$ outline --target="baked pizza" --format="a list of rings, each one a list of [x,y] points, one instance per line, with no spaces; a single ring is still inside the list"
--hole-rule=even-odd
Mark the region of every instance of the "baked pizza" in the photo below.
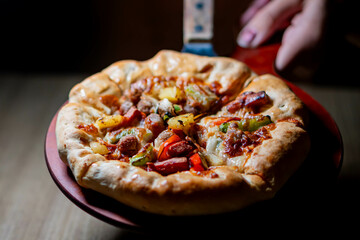
[[[307,121],[307,112],[302,102],[281,79],[268,74],[259,76],[252,72],[245,64],[233,59],[221,57],[206,57],[165,50],[146,61],[125,60],[117,62],[73,87],[69,94],[69,102],[59,110],[56,127],[57,144],[61,159],[69,166],[78,184],[85,188],[89,188],[116,199],[122,203],[143,211],[165,215],[196,215],[222,213],[241,209],[253,203],[272,198],[300,166],[306,157],[310,147],[310,141],[306,131]]]

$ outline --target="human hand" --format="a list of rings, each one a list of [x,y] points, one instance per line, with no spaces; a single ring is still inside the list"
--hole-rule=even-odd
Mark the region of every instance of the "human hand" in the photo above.
[[[285,29],[282,40],[275,62],[275,66],[280,72],[286,70],[290,65],[296,61],[299,65],[311,65],[306,67],[302,67],[303,74],[310,75],[314,70],[316,64],[314,64],[315,56],[319,50],[325,30],[325,23],[327,11],[327,0],[255,0],[243,15],[240,20],[242,25],[245,25],[239,35],[237,41],[241,47],[250,48],[254,48],[264,43],[272,37],[275,32]],[[302,63],[297,62],[301,58]]]

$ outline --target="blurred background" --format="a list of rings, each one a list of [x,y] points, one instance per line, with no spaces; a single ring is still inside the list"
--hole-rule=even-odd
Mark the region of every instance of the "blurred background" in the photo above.
[[[162,49],[181,50],[182,46],[183,0],[125,1],[110,0],[106,1],[68,1],[47,1],[43,0],[31,1],[20,0],[16,1],[6,0],[1,0],[0,12],[1,40],[0,38],[1,60],[0,69],[12,71],[55,71],[96,72],[107,66],[113,62],[122,59],[133,59],[144,60],[149,58]],[[234,50],[236,36],[239,31],[239,17],[250,1],[241,1],[230,0],[226,1],[215,1],[215,34],[214,43],[220,55],[229,55]]]
[[[42,0],[27,1],[23,0],[0,0],[0,27],[1,31],[0,46],[0,71],[35,72],[82,72],[88,74],[99,71],[115,61],[123,59],[146,60],[162,49],[182,50],[182,32],[183,0],[143,0],[131,1],[127,0],[89,1],[81,0],[77,1],[63,0],[48,1]],[[341,4],[337,5],[329,25],[329,34],[326,44],[326,49],[323,59],[326,63],[325,68],[331,67],[335,64],[342,64],[344,58],[357,57],[356,61],[346,61],[350,66],[342,66],[348,68],[357,68],[360,42],[359,16],[357,12],[359,8],[359,1],[349,1],[338,0]],[[251,1],[247,0],[228,0],[224,1],[215,1],[214,32],[213,42],[215,49],[219,55],[230,56],[236,47],[235,39],[240,29],[239,18]],[[279,35],[275,40],[280,41]]]

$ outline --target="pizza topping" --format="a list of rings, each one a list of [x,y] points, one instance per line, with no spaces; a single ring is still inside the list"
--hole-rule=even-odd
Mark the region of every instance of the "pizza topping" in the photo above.
[[[209,87],[205,86],[207,85],[202,86],[195,84],[189,84],[189,85],[185,87],[186,99],[187,99],[185,109],[186,111],[195,113],[198,112],[205,112],[209,110],[213,103],[214,103],[219,99],[217,95],[211,91]]]
[[[127,100],[123,100],[125,101],[122,101],[119,111],[120,114],[123,115],[127,112],[128,112],[130,108],[134,105],[131,101]]]
[[[161,100],[158,105],[157,110],[156,112],[166,121],[170,118],[176,116],[175,110],[172,103],[167,99],[166,98],[162,100]]]
[[[191,166],[190,170],[197,171],[204,171],[207,167],[207,163],[204,158],[204,157],[201,156],[200,153],[195,153],[189,158],[191,165]]]
[[[149,162],[147,163],[148,169],[148,171],[155,171],[163,175],[167,175],[178,172],[189,170],[189,166],[188,159],[185,157],[175,157],[177,158],[172,158],[164,161],[156,162],[155,163]]]
[[[270,100],[268,96],[265,92],[266,91],[254,92],[250,91],[248,92],[244,92],[233,101],[227,105],[227,109],[230,113],[234,113],[244,107],[249,108],[255,110],[258,108],[267,104],[271,101]]]
[[[134,122],[142,120],[146,115],[140,111],[135,107],[134,106],[129,109],[129,110],[124,116],[126,120],[124,123],[124,125],[128,125],[127,126],[135,124],[134,123]]]
[[[127,136],[122,137],[117,144],[118,146],[118,148],[122,155],[123,154],[129,156],[136,154],[139,149],[139,145],[140,145],[138,140],[135,136],[131,135],[127,135]]]
[[[156,138],[160,133],[166,129],[165,123],[164,122],[162,118],[157,114],[153,114],[155,113],[148,115],[145,119],[145,127],[150,130],[153,134],[153,137]]]
[[[101,96],[100,99],[101,103],[102,103],[111,109],[112,112],[114,112],[120,108],[119,98],[114,95],[103,95],[105,96]]]
[[[228,129],[229,123],[230,122],[226,122],[222,123],[219,127],[219,130],[224,133],[226,133]]]
[[[153,145],[150,143],[148,143],[135,155],[131,158],[130,159],[130,164],[134,166],[145,166],[147,162],[149,162],[153,161],[154,157]]]
[[[179,114],[183,109],[181,106],[181,105],[174,104],[173,106],[176,114]]]
[[[168,126],[170,129],[181,130],[186,134],[189,135],[189,133],[191,129],[194,125],[195,124],[194,115],[191,113],[187,114],[185,114],[175,117],[174,117],[168,120]]]
[[[136,130],[138,129],[133,128],[130,128],[126,129],[120,129],[109,133],[108,138],[109,139],[111,143],[116,143],[123,137],[127,135],[136,135],[137,131]]]
[[[158,105],[159,101],[152,97],[148,95],[143,94],[141,97],[141,99],[138,103],[137,106],[138,110],[146,114],[147,115],[151,113],[155,113]]]
[[[145,168],[149,171],[155,171],[163,175],[167,175],[182,171],[200,172],[207,171],[208,165],[215,166],[227,164],[222,158],[225,156],[236,157],[250,151],[264,139],[271,137],[267,130],[261,127],[271,124],[271,120],[269,116],[256,115],[245,118],[233,117],[215,117],[211,123],[211,128],[220,128],[218,134],[209,137],[208,141],[204,141],[204,149],[190,138],[198,131],[197,119],[216,110],[215,105],[220,108],[227,100],[226,95],[220,95],[218,90],[222,86],[218,83],[214,83],[210,86],[206,85],[203,80],[195,78],[169,77],[158,76],[146,78],[132,84],[130,89],[126,90],[120,102],[116,96],[106,95],[101,97],[100,101],[111,109],[114,115],[103,117],[97,120],[95,125],[82,125],[78,128],[96,135],[98,130],[108,129],[104,139],[98,138],[98,141],[91,142],[90,146],[94,153],[99,153],[109,159],[115,159],[128,162],[134,166]],[[226,107],[231,114],[242,108],[247,108],[253,112],[258,108],[268,103],[270,98],[263,92],[244,92]],[[194,113],[202,113],[194,117]],[[116,115],[120,112],[124,115]]]
[[[206,157],[206,161],[210,164],[208,165],[214,166],[218,166],[225,165],[226,161],[217,155],[217,154],[205,152],[204,155]]]
[[[165,88],[174,86],[175,84],[176,78],[174,77],[155,76],[151,76],[137,81],[137,82],[131,84],[129,89],[125,90],[124,95],[126,98],[130,100],[133,104],[137,104],[143,94],[150,94],[154,96],[152,97],[158,97],[160,90]]]
[[[270,116],[257,115],[252,118],[246,118],[242,119],[239,121],[233,121],[230,119],[231,121],[227,121],[222,123],[219,127],[219,130],[224,133],[227,133],[228,128],[230,123],[236,123],[238,128],[243,131],[248,131],[252,132],[258,130],[258,129],[271,123],[272,123]]]
[[[206,152],[209,153],[216,153],[217,149],[219,145],[222,141],[222,139],[218,136],[214,135],[210,137],[209,138],[206,144]]]
[[[123,123],[125,119],[124,116],[118,115],[109,115],[111,116],[106,116],[98,119],[96,122],[96,124],[100,130],[107,128],[113,128],[117,126],[122,124]]]
[[[95,154],[97,153],[103,155],[107,154],[108,152],[109,154],[109,151],[106,146],[98,142],[94,141],[92,142],[90,142],[90,147]]]
[[[164,150],[163,155],[171,157],[184,156],[185,156],[193,150],[195,149],[194,145],[190,142],[185,140],[181,140],[181,141],[171,144],[167,149],[167,151],[165,151]]]
[[[160,90],[159,97],[161,100],[166,99],[173,103],[177,103],[183,100],[183,93],[180,88],[173,86],[175,87],[170,87],[164,88]]]
[[[238,124],[233,122],[229,124],[228,130],[226,134],[223,142],[224,148],[224,153],[231,157],[241,156],[244,153],[250,153],[257,145],[261,144],[263,140],[271,138],[271,135],[269,131],[276,125],[272,124],[268,125],[253,132],[243,131],[238,128]]]
[[[137,104],[138,103],[143,92],[145,92],[146,88],[148,87],[146,79],[142,79],[144,80],[138,81],[130,85],[130,88],[125,91],[125,95],[133,104]]]
[[[228,131],[225,137],[224,141],[224,145],[225,147],[224,152],[228,155],[232,157],[242,155],[243,151],[242,151],[246,146],[251,145],[251,139],[242,130],[238,129],[235,123],[231,123]]]
[[[190,170],[190,165],[194,166],[194,171],[202,171],[207,168],[207,164],[202,162],[205,159],[200,159],[200,163],[196,161],[196,156],[192,157],[198,150],[198,148],[189,137],[181,137],[170,130],[165,130],[167,131],[162,132],[156,140],[155,142],[157,145],[162,138],[162,142],[160,146],[157,155],[156,161],[147,161],[147,171],[154,171],[158,172],[163,175],[167,175],[173,173],[181,171]],[[193,163],[191,164],[191,159],[193,159]]]
[[[105,146],[108,149],[107,158],[110,157],[108,156],[115,153],[116,156],[111,156],[112,159],[117,158],[119,157],[120,153],[118,153],[118,146],[115,144],[108,143],[102,139],[101,138],[97,138],[97,140],[100,144]]]
[[[158,135],[158,136],[154,141],[154,147],[157,149],[159,149],[163,142],[164,142],[168,139],[173,135],[174,135],[174,132],[172,130],[166,129],[168,130],[165,130]]]
[[[77,126],[77,128],[82,130],[92,135],[94,135],[98,134],[98,130],[93,124],[85,125],[81,124]]]
[[[105,137],[106,141],[99,138],[97,142],[92,142],[90,146],[94,152],[104,155],[108,159],[115,159],[128,162],[134,166],[145,168],[149,171],[155,171],[163,175],[167,175],[177,172],[190,170],[194,172],[206,171],[208,163],[212,166],[222,165],[226,163],[218,156],[220,152],[231,157],[235,157],[250,151],[264,139],[270,136],[265,130],[260,131],[261,127],[271,124],[271,117],[258,115],[242,119],[238,117],[221,117],[213,122],[212,126],[219,128],[221,134],[215,138],[214,144],[207,143],[206,150],[197,145],[187,135],[192,135],[196,129],[196,120],[201,114],[195,117],[193,113],[178,115],[186,110],[187,106],[197,109],[208,109],[220,99],[208,89],[188,82],[185,88],[187,96],[186,105],[183,100],[177,101],[182,98],[176,95],[181,91],[178,87],[165,87],[159,93],[160,102],[148,95],[142,95],[136,107],[132,105],[123,116],[119,115],[106,116],[97,120],[96,124],[99,129],[109,129]],[[242,107],[254,107],[267,102],[263,100],[265,92],[255,93],[250,92],[242,94],[242,98],[235,105],[241,103]],[[116,99],[109,96],[101,100],[109,106],[116,105]],[[98,129],[94,126],[86,125],[79,128],[95,133]],[[149,141],[155,138],[155,148]],[[212,144],[214,149],[210,150]],[[134,125],[139,127],[129,127]]]
[[[120,114],[126,111],[123,109],[128,109],[128,103],[124,107],[124,103],[130,102],[134,105],[136,105],[139,110],[147,115],[151,113],[157,113],[166,121],[170,118],[183,113],[196,113],[203,112],[213,111],[217,110],[210,107],[219,105],[220,108],[225,102],[221,100],[226,99],[226,95],[223,96],[218,92],[222,85],[216,81],[210,84],[201,79],[193,77],[190,78],[173,76],[169,77],[159,76],[154,76],[139,80],[131,85],[129,89],[125,90],[120,108]]]
[[[270,116],[266,115],[266,116],[261,115],[257,115],[253,118],[248,118],[239,122],[238,125],[239,128],[244,131],[248,131],[252,132],[258,130],[258,129],[271,123],[272,123]]]
[[[145,128],[137,127],[133,127],[131,128],[123,128],[112,131],[107,133],[104,139],[106,141],[112,144],[116,144],[121,138],[125,136],[130,135],[138,136],[143,142],[147,143],[151,139],[153,135],[151,131]]]
[[[238,121],[242,119],[238,117],[226,117],[220,116],[218,117],[208,117],[206,118],[207,120],[210,124],[210,126],[218,126],[222,124],[223,123],[231,121],[236,121],[236,120]]]
[[[160,161],[165,160],[171,157],[168,153],[168,150],[171,145],[182,140],[178,135],[174,134],[171,136],[165,141],[160,145],[158,153],[158,160]]]

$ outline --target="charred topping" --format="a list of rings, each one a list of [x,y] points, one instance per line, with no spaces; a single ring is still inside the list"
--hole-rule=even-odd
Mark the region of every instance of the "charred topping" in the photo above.
[[[270,100],[268,96],[265,92],[266,91],[255,92],[249,91],[243,93],[234,100],[227,105],[227,109],[230,113],[234,113],[242,108],[247,108],[253,111],[253,112],[257,112],[258,108],[270,103]]]

